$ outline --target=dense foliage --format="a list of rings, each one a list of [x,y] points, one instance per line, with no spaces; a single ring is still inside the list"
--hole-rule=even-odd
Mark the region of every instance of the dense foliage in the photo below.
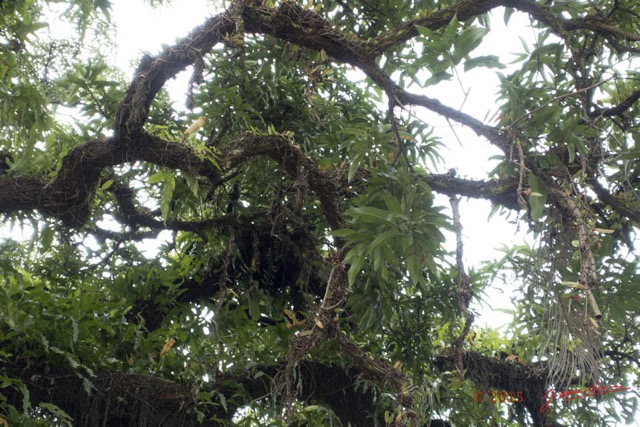
[[[109,0],[0,0],[0,212],[7,237],[0,244],[0,425],[150,426],[229,425],[536,425],[611,425],[634,418],[637,404],[640,277],[634,241],[640,220],[640,4],[634,0],[545,1],[523,0],[319,0],[312,3],[236,0],[212,7],[211,17],[175,44],[141,59],[131,80],[109,63],[112,12]],[[483,265],[465,266],[460,204],[471,197],[492,203],[494,220],[517,219],[521,231],[530,231],[534,245],[504,246],[504,257]],[[500,88],[487,117],[473,117],[466,108],[427,96],[461,77],[481,86],[487,71],[499,76]],[[496,153],[482,180],[446,172],[441,156],[448,144],[470,147],[488,141]],[[474,305],[493,284],[513,294],[513,325],[501,332],[478,327]],[[529,19],[531,36],[509,65],[499,55],[480,55],[497,20],[503,19],[510,31],[515,17]],[[183,69],[191,73],[185,109],[171,101],[163,87]],[[427,112],[446,119],[459,137],[457,141],[420,118]],[[541,412],[550,392],[591,389],[574,399],[556,399]],[[74,38],[55,38],[47,21],[74,29]],[[505,402],[489,403],[490,395],[511,397]]]

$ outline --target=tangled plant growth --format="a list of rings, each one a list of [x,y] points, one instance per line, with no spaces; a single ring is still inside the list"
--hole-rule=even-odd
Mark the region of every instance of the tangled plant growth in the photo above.
[[[153,56],[145,55],[128,83],[109,65],[92,39],[109,36],[111,7],[107,0],[69,0],[64,15],[77,25],[78,37],[72,42],[49,39],[42,33],[44,0],[0,1],[0,209],[7,227],[31,227],[33,236],[25,241],[5,240],[1,247],[0,422],[40,425],[430,425],[600,425],[635,416],[638,357],[638,273],[634,240],[640,218],[639,99],[640,5],[630,0],[554,2],[526,0],[394,1],[320,1],[315,3],[232,1],[175,44]],[[488,265],[465,266],[460,197],[488,200],[500,217],[516,211],[520,226],[534,232],[536,246],[506,248],[502,259]],[[444,140],[417,115],[427,110],[475,133],[458,142],[470,146],[486,140],[500,152],[497,166],[478,181],[435,172]],[[497,116],[482,120],[428,94],[460,73],[489,69],[501,74]],[[529,17],[535,38],[506,73],[499,57],[473,54],[492,30],[489,12],[509,23],[513,13]],[[471,303],[499,280],[515,280],[514,322],[507,336],[477,327]],[[591,387],[600,382],[631,387],[631,392],[559,404],[541,413],[548,388]],[[191,72],[186,112],[170,104],[163,87],[184,69]],[[474,401],[477,391],[521,392],[522,401],[497,406]],[[166,236],[156,258],[144,257],[140,243],[162,233]],[[444,230],[455,231],[456,253],[443,250]],[[73,124],[55,112],[64,106],[75,112]],[[367,76],[358,84],[346,77],[353,68]],[[450,206],[438,206],[433,193],[449,196]]]

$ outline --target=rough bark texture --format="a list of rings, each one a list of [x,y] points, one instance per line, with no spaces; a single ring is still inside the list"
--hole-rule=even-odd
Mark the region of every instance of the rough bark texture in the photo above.
[[[342,189],[347,185],[344,175],[324,171],[295,144],[294,139],[282,135],[264,136],[246,133],[216,152],[217,165],[186,144],[167,141],[144,130],[154,98],[167,81],[211,52],[212,48],[237,31],[239,18],[245,33],[271,37],[316,51],[324,50],[333,62],[355,65],[386,93],[392,107],[420,106],[467,127],[502,151],[521,170],[506,178],[483,181],[468,180],[446,175],[427,175],[422,179],[435,191],[446,195],[480,198],[509,209],[524,208],[523,173],[536,175],[549,189],[550,201],[578,224],[583,267],[581,282],[590,289],[598,286],[589,236],[580,209],[587,205],[570,201],[577,196],[559,188],[556,179],[542,171],[539,154],[531,151],[518,157],[516,148],[520,137],[511,128],[488,125],[436,99],[404,90],[376,64],[379,55],[418,36],[417,24],[433,30],[446,26],[454,16],[464,22],[503,5],[524,12],[562,38],[574,31],[590,32],[627,51],[637,50],[633,43],[640,41],[640,35],[627,33],[597,15],[571,19],[557,17],[538,2],[523,0],[461,0],[452,7],[442,9],[366,41],[350,36],[317,13],[288,1],[273,9],[253,2],[234,2],[229,10],[209,19],[180,42],[156,56],[143,58],[119,107],[112,137],[98,137],[76,147],[65,156],[54,179],[47,180],[34,176],[15,176],[0,174],[0,213],[9,214],[28,210],[59,219],[66,227],[81,228],[87,225],[97,189],[112,167],[142,161],[207,179],[216,187],[226,176],[259,157],[268,157],[288,180],[300,180],[302,169],[305,183],[318,200],[327,223],[334,231],[345,224],[340,204],[347,196]],[[344,425],[365,426],[384,422],[383,414],[375,413],[376,397],[372,391],[357,386],[359,378],[368,380],[396,393],[408,424],[413,422],[411,383],[398,367],[369,355],[343,332],[335,308],[343,308],[348,295],[344,250],[327,260],[315,252],[303,226],[293,230],[274,227],[258,218],[231,214],[199,221],[163,220],[157,212],[147,212],[136,207],[134,190],[116,182],[110,190],[116,202],[119,220],[135,229],[200,231],[228,227],[251,232],[253,237],[239,243],[248,263],[260,253],[261,237],[276,236],[283,242],[302,242],[298,247],[283,245],[280,258],[283,289],[294,285],[302,268],[298,253],[324,266],[310,271],[308,284],[319,305],[316,318],[306,320],[311,332],[292,338],[286,364],[262,367],[269,380],[230,375],[200,387],[226,395],[227,408],[209,407],[205,416],[217,415],[221,421],[198,425],[194,389],[157,377],[119,372],[98,372],[91,380],[95,388],[87,395],[82,379],[73,372],[46,369],[44,365],[10,366],[6,373],[23,379],[34,403],[53,402],[72,415],[77,426],[108,426],[217,425],[228,421],[237,408],[254,399],[260,399],[272,392],[272,377],[283,401],[295,399],[321,403],[331,408]],[[527,390],[527,399],[520,411],[527,410],[536,426],[551,425],[552,419],[538,412],[546,388],[544,365],[521,366],[471,353],[458,353],[469,377],[486,388]],[[206,279],[181,281],[179,302],[194,303],[216,296],[226,275],[246,274],[221,262]],[[597,198],[629,221],[640,223],[640,213],[620,201],[598,182],[597,170],[584,169]],[[325,342],[331,342],[347,354],[354,365],[350,369],[303,359]],[[162,325],[163,313],[148,299],[131,311],[146,319],[149,331]],[[640,99],[638,90],[616,106],[598,112],[600,117],[620,117]],[[440,357],[436,364],[445,371],[459,363],[453,355]],[[366,186],[366,171],[362,170],[350,186]],[[296,375],[303,387],[296,391],[289,386]],[[7,398],[18,406],[21,396],[16,392]],[[259,272],[250,273],[259,281]]]

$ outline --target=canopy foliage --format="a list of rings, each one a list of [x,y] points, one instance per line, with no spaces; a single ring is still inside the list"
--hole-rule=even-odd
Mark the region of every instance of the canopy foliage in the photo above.
[[[174,44],[141,58],[131,79],[110,64],[112,10],[109,0],[4,0],[0,6],[0,208],[7,237],[0,243],[0,425],[150,426],[285,425],[609,425],[634,418],[637,402],[640,281],[634,240],[640,220],[640,78],[640,3],[634,0],[547,1],[521,0],[319,0],[312,2],[233,0],[211,8],[211,16]],[[505,246],[501,258],[488,264],[465,266],[463,232],[459,204],[469,198],[486,200],[494,207],[494,221],[516,220],[521,230],[530,230],[534,245]],[[488,142],[494,155],[481,180],[447,172],[441,156],[451,144],[469,148]],[[477,304],[491,287],[502,287],[513,295],[514,322],[505,333],[477,326]],[[481,87],[488,72],[499,77],[499,93],[487,105],[485,118],[442,93],[461,77]],[[531,37],[508,65],[502,55],[480,55],[500,19],[515,38],[514,18],[530,21]],[[549,390],[573,390],[604,386],[618,393],[557,401],[541,412]],[[191,73],[183,107],[170,100],[164,86],[184,69]],[[47,22],[74,27],[74,38],[52,37]],[[428,122],[435,116],[446,119],[458,137]],[[503,392],[508,402],[488,402]]]

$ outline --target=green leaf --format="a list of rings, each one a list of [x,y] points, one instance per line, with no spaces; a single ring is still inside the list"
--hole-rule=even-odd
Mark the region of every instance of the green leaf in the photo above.
[[[55,229],[48,224],[41,233],[40,239],[41,245],[40,252],[43,253],[48,251],[51,247],[55,233]]]
[[[90,396],[96,388],[96,386],[87,377],[82,377],[82,389],[83,387],[85,394],[86,392]]]
[[[113,180],[107,180],[101,185],[100,189],[104,191],[104,190],[108,190],[113,184]]]
[[[474,27],[469,27],[464,30],[460,36],[455,39],[454,46],[454,62],[457,64],[462,58],[467,56],[472,51],[479,46],[484,36],[488,33],[489,29],[488,28]]]
[[[176,185],[175,176],[174,178],[173,174],[168,173],[165,177],[164,185],[162,190],[160,203],[160,207],[163,220],[165,221],[169,218],[171,207],[171,203],[175,189]]]
[[[465,72],[477,67],[496,68],[503,69],[507,67],[501,62],[499,57],[494,55],[488,55],[486,56],[481,56],[469,59],[464,62],[464,70]]]
[[[424,87],[436,84],[442,81],[446,81],[450,80],[453,76],[451,73],[444,71],[440,72],[438,72],[434,74],[424,82]]]
[[[504,11],[503,20],[505,25],[509,25],[508,24],[513,13],[515,9],[510,7],[506,7]]]
[[[528,180],[532,193],[528,200],[529,202],[531,212],[531,216],[534,221],[540,220],[543,216],[548,194],[547,190],[544,184],[533,174],[529,174]],[[533,194],[540,194],[538,196]]]
[[[165,181],[167,174],[167,172],[163,171],[158,171],[150,176],[147,181],[149,184],[153,184],[163,182]]]
[[[261,314],[260,305],[260,300],[257,294],[256,293],[252,293],[252,297],[250,298],[249,305],[249,314],[252,320],[257,321],[259,320]]]
[[[583,285],[577,282],[571,281],[561,281],[560,284],[567,287],[579,289],[585,289],[587,288]]]
[[[458,18],[456,14],[450,21],[445,29],[444,37],[442,37],[442,42],[450,45],[454,42],[459,24]]]
[[[531,120],[534,124],[543,126],[547,124],[552,120],[554,120],[555,116],[559,115],[560,111],[560,107],[554,105],[552,106],[548,106],[541,109],[534,114]]]
[[[223,393],[219,393],[218,392],[217,397],[221,405],[226,412],[227,410],[227,403],[225,395]]]
[[[383,199],[385,203],[385,204],[389,210],[394,212],[401,213],[403,210],[401,205],[397,198],[394,197],[394,196],[387,192],[386,191],[383,195]]]
[[[42,408],[46,410],[56,417],[56,420],[61,422],[68,426],[73,426],[73,419],[71,416],[58,406],[54,404],[45,402],[38,403],[38,407]]]
[[[71,317],[70,318],[70,319],[72,327],[72,343],[77,343],[79,335],[79,327],[78,322],[75,318]]]
[[[429,29],[426,27],[419,25],[415,25],[415,27],[419,34],[423,36],[428,38],[432,38],[433,32]]]
[[[438,274],[438,269],[433,257],[431,256],[426,256],[424,259],[425,264],[428,270],[432,272],[434,274]]]
[[[567,149],[569,154],[568,163],[574,163],[576,154],[576,148],[575,144],[571,141],[570,140],[567,144]]]
[[[9,387],[13,387],[18,390],[22,395],[22,409],[25,413],[30,410],[31,406],[30,398],[30,394],[28,389],[24,383],[17,379],[11,378],[0,374],[0,389]],[[2,396],[0,393],[0,403],[2,403]]]
[[[371,207],[355,207],[351,209],[352,213],[368,221],[380,224],[387,225],[396,225],[390,218],[389,212],[377,208]]]
[[[422,278],[422,266],[419,258],[416,254],[412,254],[407,257],[407,269],[409,273],[410,278],[415,286]]]
[[[394,230],[387,231],[381,234],[377,237],[374,240],[367,248],[367,252],[370,253],[377,250],[379,246],[384,244],[391,239],[398,236],[398,232],[394,228]]]
[[[335,230],[331,232],[332,235],[336,237],[345,238],[349,239],[348,238],[354,235],[358,235],[358,231],[350,229],[338,229],[340,230]]]
[[[364,157],[364,153],[359,153],[358,155],[354,156],[354,157],[349,167],[347,180],[350,182],[352,181],[357,172],[363,157]]]
[[[348,281],[349,285],[353,285],[355,282],[356,277],[357,277],[361,270],[365,260],[365,254],[361,253],[353,256],[352,259],[350,268],[348,272]],[[355,249],[355,248],[350,251],[351,254]]]

